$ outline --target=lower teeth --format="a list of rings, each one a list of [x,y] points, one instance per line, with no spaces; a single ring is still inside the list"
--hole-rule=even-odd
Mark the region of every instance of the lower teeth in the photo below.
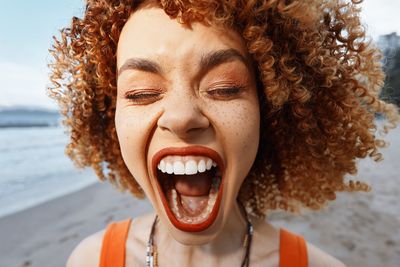
[[[181,209],[184,207],[183,200],[179,200],[177,191],[174,187],[170,187],[170,198],[169,196],[170,202],[170,206],[175,218],[184,223],[196,224],[200,223],[204,221],[208,218],[211,213],[217,198],[221,177],[216,177],[212,178],[212,183],[209,194],[206,207],[201,211],[201,213],[195,216],[191,216],[186,214],[182,214]],[[185,203],[188,208],[192,210],[190,207],[190,203]],[[186,213],[188,212],[183,212]]]

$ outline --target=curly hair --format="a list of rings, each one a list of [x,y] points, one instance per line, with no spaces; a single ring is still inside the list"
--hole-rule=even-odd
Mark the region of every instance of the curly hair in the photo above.
[[[334,200],[338,191],[368,191],[371,187],[360,181],[346,181],[345,176],[357,174],[357,159],[369,156],[378,162],[382,157],[378,149],[386,145],[384,141],[376,138],[375,112],[384,115],[387,120],[384,131],[395,127],[400,118],[397,108],[378,99],[378,94],[384,83],[384,76],[380,62],[381,52],[371,44],[360,21],[358,4],[362,1],[320,0],[224,0],[219,1],[201,0],[197,1],[183,0],[138,1],[128,0],[88,0],[83,18],[73,17],[71,26],[62,29],[60,39],[55,38],[51,53],[54,59],[49,65],[51,70],[51,85],[48,89],[49,95],[58,101],[71,139],[65,153],[80,167],[91,166],[102,181],[107,180],[121,191],[129,190],[136,197],[143,197],[143,192],[123,162],[114,122],[116,103],[116,49],[120,33],[130,14],[145,4],[155,4],[164,10],[166,14],[184,24],[198,22],[207,24],[220,23],[240,33],[255,64],[260,101],[261,123],[260,144],[256,159],[241,188],[239,198],[253,215],[264,216],[268,210],[279,209],[297,212],[301,206],[319,210],[327,201]]]

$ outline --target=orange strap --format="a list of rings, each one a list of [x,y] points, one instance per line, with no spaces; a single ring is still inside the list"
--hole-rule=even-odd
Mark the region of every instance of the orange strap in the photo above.
[[[100,267],[125,267],[125,245],[131,222],[131,219],[127,219],[127,220],[119,222],[109,224],[104,235],[103,240],[100,258]]]
[[[125,245],[131,222],[131,218],[124,221],[109,224],[104,235],[100,258],[100,267],[125,267]],[[279,267],[308,267],[307,249],[305,240],[301,237],[291,233],[281,228],[280,233],[280,263]]]
[[[279,267],[308,267],[308,262],[307,249],[305,240],[301,237],[291,233],[281,228],[280,233],[280,263]]]

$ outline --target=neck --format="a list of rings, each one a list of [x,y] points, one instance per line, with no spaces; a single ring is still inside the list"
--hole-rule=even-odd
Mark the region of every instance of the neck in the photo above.
[[[221,232],[219,232],[217,236],[205,244],[199,245],[186,245],[182,244],[175,240],[168,230],[166,226],[159,222],[156,227],[155,236],[155,243],[160,251],[162,250],[166,252],[169,251],[175,255],[180,255],[181,257],[187,259],[181,259],[184,261],[192,261],[192,258],[197,259],[205,254],[209,257],[213,255],[219,258],[224,255],[231,257],[236,262],[240,262],[243,252],[243,240],[247,232],[247,221],[244,212],[236,202],[228,217],[226,224],[221,227]],[[193,239],[198,237],[194,235]],[[196,243],[195,239],[193,243]]]

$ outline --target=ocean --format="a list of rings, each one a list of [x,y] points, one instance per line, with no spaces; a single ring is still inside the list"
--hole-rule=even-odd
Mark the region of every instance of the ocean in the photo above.
[[[0,217],[8,215],[28,208],[80,189],[96,182],[97,178],[91,169],[78,170],[64,153],[65,147],[68,141],[68,137],[64,132],[63,127],[59,125],[59,116],[55,113],[43,113],[39,114],[35,111],[23,112],[0,112]]]

